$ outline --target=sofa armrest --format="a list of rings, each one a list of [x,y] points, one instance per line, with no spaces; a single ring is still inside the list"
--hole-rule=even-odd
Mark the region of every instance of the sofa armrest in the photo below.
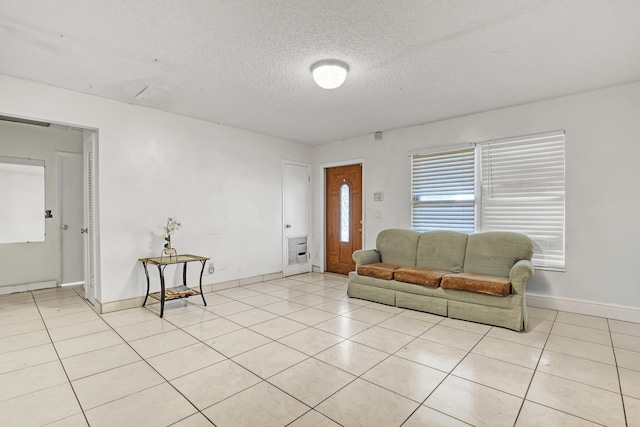
[[[381,262],[380,254],[377,250],[373,249],[366,250],[358,250],[353,253],[352,258],[356,263],[356,271],[359,266],[364,265]]]
[[[528,260],[520,260],[514,264],[510,271],[509,277],[511,282],[512,288],[512,293],[518,294],[524,296],[527,280],[534,276],[534,268],[532,262]]]

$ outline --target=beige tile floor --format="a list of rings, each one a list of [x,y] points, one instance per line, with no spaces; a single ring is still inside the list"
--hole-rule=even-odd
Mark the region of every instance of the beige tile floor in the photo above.
[[[535,308],[529,308],[531,331],[523,333],[347,298],[344,276],[309,274],[205,294],[209,306],[204,307],[199,297],[167,303],[164,320],[157,317],[158,305],[98,315],[78,296],[79,289],[63,288],[0,296],[0,426],[233,426],[507,426],[640,426],[640,324]]]

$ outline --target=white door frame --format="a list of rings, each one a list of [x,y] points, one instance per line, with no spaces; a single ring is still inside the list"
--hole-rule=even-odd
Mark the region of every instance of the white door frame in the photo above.
[[[84,176],[84,183],[85,229],[87,229],[85,252],[85,280],[84,289],[85,299],[92,304],[101,293],[100,268],[99,208],[98,179],[99,175],[98,148],[98,131],[93,129],[85,129],[83,132]],[[91,170],[89,170],[88,157],[90,149],[91,153]],[[92,200],[89,200],[89,195],[91,195]]]
[[[294,274],[298,274],[311,271],[311,260],[309,255],[311,247],[311,230],[312,226],[311,219],[311,182],[312,164],[294,161],[284,160],[282,170],[282,243],[282,254],[283,258],[282,271],[283,277],[286,277],[288,262],[288,245],[286,223],[286,199],[285,195],[286,191],[286,169],[287,165],[299,166],[307,168],[309,175],[307,203],[308,222],[307,237],[307,262],[306,267],[301,265],[301,270]]]
[[[318,255],[320,272],[323,273],[326,271],[326,187],[326,169],[334,167],[345,166],[357,164],[361,164],[362,168],[362,206],[361,210],[362,214],[362,238],[361,247],[365,249],[366,205],[365,162],[364,158],[355,159],[333,162],[323,163],[318,165],[320,187],[320,193],[322,200],[322,217],[320,221],[322,229],[321,233],[320,246]]]
[[[57,201],[58,211],[56,223],[58,224],[58,229],[61,230],[64,225],[62,222],[62,202],[64,195],[63,196],[62,177],[62,167],[63,158],[76,157],[84,158],[82,153],[55,151],[57,171]],[[65,254],[63,249],[63,232],[60,230],[59,237],[59,251],[60,255],[59,260],[59,269],[60,273],[58,278],[58,282],[61,286],[64,277],[63,273],[64,267],[64,258]],[[83,239],[83,251],[82,269],[84,270],[84,264],[86,261],[86,244]],[[83,197],[80,202],[83,206],[83,212],[86,208],[86,204]],[[86,275],[83,271],[83,281],[86,282]],[[76,283],[69,283],[69,285],[79,284],[83,282],[78,282]],[[82,175],[84,181],[84,171],[80,171]],[[85,228],[85,223],[81,224],[81,228]]]

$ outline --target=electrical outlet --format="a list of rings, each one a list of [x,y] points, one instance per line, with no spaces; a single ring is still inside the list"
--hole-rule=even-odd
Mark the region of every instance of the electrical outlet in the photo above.
[[[214,274],[215,270],[215,267],[213,262],[211,262],[210,261],[208,270],[209,274]]]

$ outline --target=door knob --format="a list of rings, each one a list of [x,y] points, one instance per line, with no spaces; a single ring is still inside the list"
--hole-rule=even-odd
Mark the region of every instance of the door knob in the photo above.
[[[81,233],[88,233],[88,228],[83,228],[85,229],[81,229]]]
[[[63,230],[68,230],[69,226],[67,225],[65,225],[61,228],[63,228]]]
[[[290,224],[286,224],[285,228],[286,226],[286,228],[290,228],[293,226]]]

